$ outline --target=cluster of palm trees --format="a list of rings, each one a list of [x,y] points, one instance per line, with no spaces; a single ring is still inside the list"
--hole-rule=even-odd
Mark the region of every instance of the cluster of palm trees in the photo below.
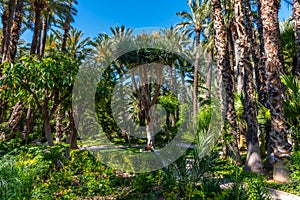
[[[270,110],[271,116],[271,130],[269,133],[269,158],[274,165],[274,179],[278,181],[286,181],[286,171],[283,166],[286,161],[286,157],[290,154],[291,146],[288,142],[283,105],[285,87],[280,78],[285,71],[278,17],[278,13],[281,1],[271,1],[267,0],[255,1],[242,0],[228,1],[212,0],[208,1],[188,0],[188,4],[192,12],[182,12],[178,13],[185,21],[178,24],[180,28],[183,28],[183,33],[189,34],[193,33],[195,37],[195,46],[199,45],[200,37],[202,37],[201,43],[211,44],[210,40],[213,39],[215,49],[214,56],[216,64],[222,75],[222,82],[224,93],[224,99],[226,103],[226,120],[228,124],[228,130],[233,139],[227,146],[237,164],[241,164],[241,160],[238,149],[238,140],[239,136],[234,105],[234,90],[243,94],[244,117],[247,127],[246,144],[247,142],[247,157],[245,165],[245,169],[253,172],[261,173],[263,169],[258,135],[260,131],[257,119],[257,108],[256,93],[260,103]],[[293,3],[293,15],[295,42],[297,51],[296,60],[293,67],[293,73],[299,76],[299,14],[299,1],[295,0]],[[213,27],[209,24],[213,23]]]
[[[49,56],[52,52],[61,51],[78,60],[83,59],[86,49],[85,47],[90,38],[84,38],[82,32],[72,27],[71,25],[77,12],[74,6],[79,2],[75,0],[58,1],[54,0],[11,0],[0,2],[3,11],[1,16],[2,20],[1,49],[2,62],[1,73],[7,63],[10,64],[21,62],[19,59],[23,56],[34,56],[38,59]],[[28,104],[24,99],[16,102],[14,100],[10,102],[9,97],[2,93],[1,96],[1,123],[5,117],[5,112],[10,111],[11,104],[15,104],[8,120],[8,124],[12,131],[20,130],[20,122],[25,111],[27,108],[27,114],[25,114],[25,120],[22,135],[23,140],[26,141],[29,134],[33,131],[34,125],[34,115],[37,114],[35,110],[36,106],[31,103]],[[33,32],[32,41],[28,43],[20,38],[21,34],[28,29]],[[76,136],[73,143],[72,148],[77,148]],[[58,120],[57,126],[61,127],[62,120]],[[50,137],[47,142],[53,143]],[[69,118],[71,118],[71,112],[69,112]],[[58,139],[62,135],[58,133]],[[5,77],[5,73],[1,75]],[[59,111],[61,107],[59,104]],[[74,128],[68,128],[74,130]]]
[[[194,62],[193,73],[179,57],[163,59],[168,66],[174,66],[174,70],[171,74],[177,70],[182,74],[181,79],[184,85],[186,74],[192,74],[193,84],[193,116],[197,116],[199,104],[199,86],[204,80],[199,81],[200,49],[206,49],[209,61],[206,79],[207,97],[210,98],[210,91],[212,75],[212,65],[214,60],[221,74],[222,98],[225,110],[226,132],[231,138],[226,144],[228,155],[232,157],[236,164],[242,164],[238,143],[240,136],[235,107],[234,92],[241,93],[243,97],[244,119],[247,126],[246,136],[247,154],[245,169],[252,172],[261,173],[263,169],[259,139],[260,127],[257,119],[259,102],[271,112],[271,130],[268,134],[269,142],[268,160],[274,167],[274,179],[281,181],[287,181],[285,162],[291,151],[291,146],[288,142],[283,105],[285,87],[281,81],[281,75],[286,72],[278,19],[280,1],[264,0],[253,1],[247,0],[222,1],[217,0],[188,0],[189,12],[184,11],[176,13],[182,20],[175,28],[165,29],[156,35],[144,37],[164,37],[168,40],[176,39],[172,44],[177,43],[182,52],[192,52]],[[83,40],[84,34],[71,26],[77,11],[74,7],[78,2],[74,0],[4,0],[0,2],[3,9],[2,16],[1,54],[2,58],[1,76],[5,77],[5,73],[2,74],[3,65],[8,64],[18,63],[20,58],[25,55],[35,55],[42,58],[55,51],[62,51],[74,58],[82,61],[90,50],[86,45],[90,44],[98,53],[92,55],[103,63],[111,63],[112,51],[111,52],[112,38],[119,46],[118,50],[122,51],[122,46],[131,36],[133,30],[120,27],[111,28],[113,37],[103,34],[91,41],[89,37]],[[0,122],[5,119],[5,113],[11,112],[8,122],[9,126],[12,130],[17,130],[26,107],[27,109],[23,131],[23,140],[27,138],[29,133],[33,131],[34,105],[19,101],[8,102],[3,91],[1,97]],[[57,105],[56,122],[56,141],[60,142],[64,131],[63,120],[66,116],[68,122],[71,147],[77,148],[76,140],[77,134],[72,113],[72,109],[63,104]],[[300,4],[298,0],[293,1],[293,17],[296,52],[293,73],[299,76],[300,70]],[[25,29],[32,29],[33,35],[29,48],[25,49],[20,40],[20,36]],[[128,62],[121,57],[113,64],[121,69]],[[141,102],[143,108],[148,112],[153,102]],[[188,45],[181,42],[187,38],[193,38],[193,43]],[[179,118],[175,113],[171,113],[171,119]],[[54,144],[51,138],[47,138],[50,145]],[[148,143],[153,140],[152,136],[148,138]],[[2,90],[7,86],[2,85]]]

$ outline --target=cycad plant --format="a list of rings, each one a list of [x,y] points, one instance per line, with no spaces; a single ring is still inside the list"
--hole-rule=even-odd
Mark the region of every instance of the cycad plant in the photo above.
[[[206,199],[217,193],[221,192],[220,184],[219,183],[219,179],[215,177],[214,172],[214,168],[216,164],[218,157],[218,152],[214,151],[208,154],[214,145],[209,144],[214,144],[216,139],[213,134],[209,135],[207,130],[201,129],[197,135],[195,147],[189,150],[186,154],[182,156],[178,159],[171,165],[164,169],[166,175],[165,177],[168,183],[168,186],[173,186],[172,190],[177,192],[177,197],[185,199]]]

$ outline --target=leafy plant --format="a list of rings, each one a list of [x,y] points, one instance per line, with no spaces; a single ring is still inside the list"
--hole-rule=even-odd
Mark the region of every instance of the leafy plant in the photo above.
[[[300,178],[300,151],[294,151],[290,159],[290,165],[291,175],[290,173],[291,180],[293,184],[292,184],[295,189],[297,193],[300,193],[300,184],[299,186]]]
[[[296,149],[294,150],[299,150],[300,146],[299,142],[300,140],[300,127],[299,123],[300,119],[300,80],[298,76],[291,76],[286,75],[282,76],[282,78],[283,83],[287,86],[286,97],[286,98],[283,105],[284,105],[285,115],[287,119],[287,123],[291,132],[292,132],[292,136],[294,140],[295,144],[294,148]]]
[[[19,63],[14,64],[12,68],[11,65],[6,65],[3,71],[7,76],[2,80],[1,84],[8,86],[16,92],[21,100],[27,99],[28,103],[35,103],[42,117],[47,141],[49,145],[54,145],[51,133],[50,121],[52,118],[60,103],[66,100],[71,94],[73,87],[74,77],[79,69],[79,61],[65,54],[59,52],[55,52],[43,58],[40,58],[35,55],[27,56],[22,57]]]

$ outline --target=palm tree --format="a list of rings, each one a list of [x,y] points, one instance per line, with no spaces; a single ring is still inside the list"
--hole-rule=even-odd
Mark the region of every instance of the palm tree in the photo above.
[[[212,72],[213,63],[214,45],[214,37],[213,22],[213,18],[210,5],[212,4],[206,4],[209,6],[208,10],[210,11],[208,15],[210,17],[204,22],[203,23],[204,28],[203,33],[203,38],[201,46],[208,52],[208,68],[206,78],[207,98],[210,98],[211,96],[211,90]]]
[[[62,28],[64,32],[61,39],[61,51],[66,52],[67,52],[67,41],[70,35],[69,32],[71,28],[71,23],[74,22],[74,17],[72,16],[76,15],[77,11],[73,6],[73,4],[78,4],[78,0],[67,0],[64,5],[63,5],[59,7],[63,9],[59,9],[57,10],[62,10],[64,11],[62,15],[59,15],[59,18],[58,23],[60,24],[60,28]],[[64,110],[62,106],[60,105],[57,112],[56,119],[56,142],[61,142],[61,140],[63,132],[63,126]],[[69,132],[72,137],[71,137],[70,141],[71,145],[71,149],[76,149],[77,147],[77,141],[75,137],[77,137],[77,129],[73,127],[74,128],[69,128]],[[47,39],[43,40],[42,51],[42,55],[45,48],[46,44],[46,40]],[[73,121],[68,123],[69,126],[76,125]],[[74,114],[69,112],[69,121],[74,119],[74,118],[70,116],[70,114]],[[52,42],[56,43],[54,38],[55,37],[51,38],[48,39],[54,39],[54,41],[50,42],[50,45]]]
[[[245,170],[254,172],[261,173],[262,169],[262,165],[259,145],[258,136],[258,132],[257,109],[255,99],[254,87],[253,68],[250,58],[252,47],[251,49],[250,39],[252,36],[252,25],[248,13],[250,10],[249,5],[249,1],[243,4],[243,0],[234,0],[234,9],[237,34],[236,48],[237,52],[239,58],[237,62],[237,68],[244,68],[244,78],[243,76],[244,84],[243,92],[244,100],[244,115],[247,125],[247,134],[246,138],[247,148],[247,157],[245,165]],[[250,37],[249,39],[249,32],[251,33]],[[255,53],[252,55],[256,57]]]
[[[294,71],[295,74],[299,74],[297,75],[300,76],[300,1],[298,0],[294,0],[293,9],[293,15],[294,25],[295,37],[295,41],[297,49],[297,54],[296,59],[297,57],[296,66],[296,67]]]
[[[87,54],[91,52],[91,48],[86,47],[90,44],[93,46],[97,44],[92,42],[91,40],[90,42],[90,37],[85,37],[83,32],[71,26],[68,34],[66,46],[66,52],[73,57],[79,59],[79,60],[84,59],[87,55]],[[57,30],[53,30],[54,35],[51,36],[52,38],[48,38],[48,42],[50,42],[50,39],[52,40],[52,46],[46,47],[48,48],[57,49],[59,50],[65,48],[63,45],[65,32],[63,33]]]
[[[17,53],[17,46],[20,38],[21,30],[22,27],[21,26],[23,18],[24,12],[23,7],[24,9],[24,1],[22,0],[17,0],[15,11],[15,15],[12,26],[11,31],[11,37],[10,39],[8,60],[14,61],[15,58]]]
[[[80,62],[81,61],[86,58],[87,54],[90,50],[87,46],[88,45],[90,41],[90,37],[84,37],[84,33],[81,31],[72,27],[70,28],[70,32],[68,35],[67,42],[66,47],[67,45],[66,52],[68,54]],[[61,117],[63,117],[65,109],[67,112],[68,119],[67,126],[66,128],[67,132],[66,134],[69,139],[68,140],[71,149],[76,149],[78,148],[77,144],[77,140],[78,132],[76,126],[77,123],[79,119],[80,112],[77,109],[73,110],[73,108],[67,108],[62,105],[61,105],[60,109],[57,115],[57,124],[56,124],[58,139],[59,140],[61,133],[60,133],[62,125],[62,121]],[[57,37],[60,42],[62,43],[64,39],[64,35],[60,33],[56,32]],[[74,118],[75,115],[75,120]]]
[[[75,28],[71,27],[68,39],[67,40],[67,47],[68,45],[67,52],[72,56],[80,60],[84,59],[91,50],[91,49],[87,47],[89,43],[90,39],[90,37],[85,37],[83,32],[82,31]]]
[[[126,29],[125,26],[117,26],[114,28],[110,28],[113,34],[114,38],[115,47],[114,52],[118,55],[122,54],[118,59],[119,66],[123,65],[127,65],[127,70],[132,69],[137,66],[139,66],[137,70],[131,72],[132,85],[142,109],[140,109],[140,112],[145,119],[140,119],[141,121],[145,121],[146,127],[147,141],[147,145],[154,145],[154,126],[152,112],[152,107],[156,104],[158,97],[160,93],[160,89],[162,85],[162,69],[159,63],[157,68],[156,66],[150,73],[148,69],[154,64],[149,65],[143,63],[150,63],[155,62],[151,56],[156,50],[147,49],[147,46],[143,45],[145,41],[153,42],[153,35],[143,34],[139,35],[135,41],[131,35],[132,29]],[[129,43],[136,45],[134,49],[141,49],[138,51],[134,51],[130,53],[123,54],[124,50],[126,51]],[[159,83],[155,85],[148,82],[153,75],[158,79]],[[156,60],[158,63],[162,60]]]
[[[60,14],[58,15],[58,19],[55,20],[55,24],[58,24],[58,28],[63,30],[63,34],[60,36],[61,42],[61,50],[65,52],[66,52],[67,48],[67,41],[70,35],[69,33],[71,29],[71,23],[74,22],[74,17],[77,13],[78,11],[73,7],[78,4],[78,1],[76,0],[66,0],[57,5],[57,10],[59,10]],[[54,30],[53,30],[54,32],[56,31]]]
[[[266,100],[267,102],[266,86],[265,80],[266,78],[265,63],[265,59],[260,59],[261,65],[257,65],[259,66],[255,69],[256,76],[256,80],[258,95],[259,100],[263,105],[267,107],[267,105]],[[264,58],[265,53],[264,50],[264,43],[263,30],[263,26],[261,16],[261,0],[258,0],[257,2],[258,16],[256,20],[257,27],[259,38],[260,43],[259,44],[259,49],[260,55],[259,53],[260,58]]]
[[[242,164],[238,148],[238,137],[236,119],[236,115],[234,107],[233,82],[233,72],[230,66],[229,61],[227,45],[227,35],[226,30],[224,26],[224,20],[222,15],[222,11],[221,4],[219,0],[211,0],[211,4],[213,12],[214,22],[215,40],[216,54],[216,58],[217,66],[220,71],[221,75],[222,87],[223,99],[223,105],[226,112],[226,124],[228,125],[227,130],[232,137],[233,135],[233,142],[229,142],[229,150],[231,155],[237,164]]]
[[[13,21],[15,10],[16,3],[15,0],[9,0],[7,4],[3,2],[4,13],[2,15],[2,22],[3,26],[2,33],[2,44],[1,48],[2,56],[2,62],[9,61],[10,61],[9,58],[10,53],[9,52],[9,46],[11,35],[11,29]]]
[[[202,28],[202,21],[204,20],[207,13],[203,12],[203,8],[209,4],[200,5],[203,3],[199,0],[188,0],[188,5],[190,9],[190,13],[185,11],[179,12],[176,14],[181,17],[184,21],[177,24],[178,29],[183,29],[183,34],[188,34],[186,35],[190,36],[195,33],[195,54],[194,72],[194,76],[193,107],[193,114],[195,119],[197,115],[198,105],[198,74],[199,56],[198,49],[200,42],[200,36]]]
[[[64,5],[61,1],[61,0],[56,1],[52,0],[45,0],[44,3],[44,8],[43,8],[41,13],[42,17],[42,23],[40,35],[40,40],[39,45],[37,48],[37,54],[43,57],[45,49],[47,36],[47,33],[53,22],[55,24],[57,20],[56,21],[56,17],[58,17],[62,15],[66,12],[64,6]]]
[[[23,18],[24,10],[23,12],[23,7],[24,5],[23,0],[18,0],[16,1],[9,1],[7,11],[4,11],[4,15],[3,13],[2,18],[3,27],[5,27],[3,31],[2,49],[3,51],[2,61],[5,62],[14,62],[15,57],[17,52],[17,46],[19,41],[21,30],[21,25]],[[13,111],[9,120],[9,126],[11,127],[12,131],[14,131],[18,124],[21,118],[24,109],[24,105],[20,102],[18,102],[15,107]],[[11,17],[7,20],[6,17]]]
[[[34,27],[32,40],[31,45],[30,54],[36,54],[39,52],[40,44],[40,36],[42,28],[42,12],[46,5],[46,4],[45,0],[32,0],[32,5],[34,13]]]
[[[272,155],[274,159],[274,164],[273,177],[275,181],[288,182],[288,172],[286,168],[286,157],[290,155],[291,146],[287,140],[287,132],[285,123],[285,119],[283,107],[283,85],[280,79],[281,72],[283,67],[282,62],[279,53],[283,51],[278,48],[282,47],[279,44],[280,37],[279,32],[278,13],[280,5],[280,0],[261,0],[261,15],[263,27],[264,46],[266,61],[266,70],[268,101],[268,105],[270,110],[271,116],[271,120],[270,145],[273,151]]]
[[[23,0],[17,0],[17,2],[13,1],[9,1],[7,7],[4,2],[2,3],[4,8],[4,12],[2,16],[2,22],[3,26],[1,46],[2,58],[2,62],[13,62],[15,58],[17,50],[17,45],[19,40],[21,29],[21,24],[23,17]],[[17,110],[14,110],[14,113],[12,113],[13,118],[10,118],[9,124],[12,129],[13,130],[14,130],[21,118],[22,112],[24,108],[25,107],[21,104],[19,108],[16,104],[16,106]],[[2,119],[2,112],[4,112],[4,107],[6,107],[6,105],[7,101],[1,101],[2,110],[1,108],[0,118]],[[0,70],[0,75],[2,75],[1,68]]]
[[[23,139],[26,143],[28,138],[29,132],[30,134],[33,130],[34,126],[34,110],[35,112],[34,106],[30,105],[29,104],[27,111],[25,120],[25,124],[23,130]]]
[[[15,131],[18,125],[23,113],[24,107],[24,105],[19,101],[18,101],[12,113],[10,118],[9,119],[8,124],[12,131]]]

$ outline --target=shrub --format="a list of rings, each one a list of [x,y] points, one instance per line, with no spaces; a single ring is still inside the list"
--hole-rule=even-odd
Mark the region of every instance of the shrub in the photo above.
[[[290,159],[290,167],[291,173],[290,175],[292,183],[292,187],[296,190],[297,193],[300,193],[300,184],[299,186],[300,180],[300,151],[294,151]]]

